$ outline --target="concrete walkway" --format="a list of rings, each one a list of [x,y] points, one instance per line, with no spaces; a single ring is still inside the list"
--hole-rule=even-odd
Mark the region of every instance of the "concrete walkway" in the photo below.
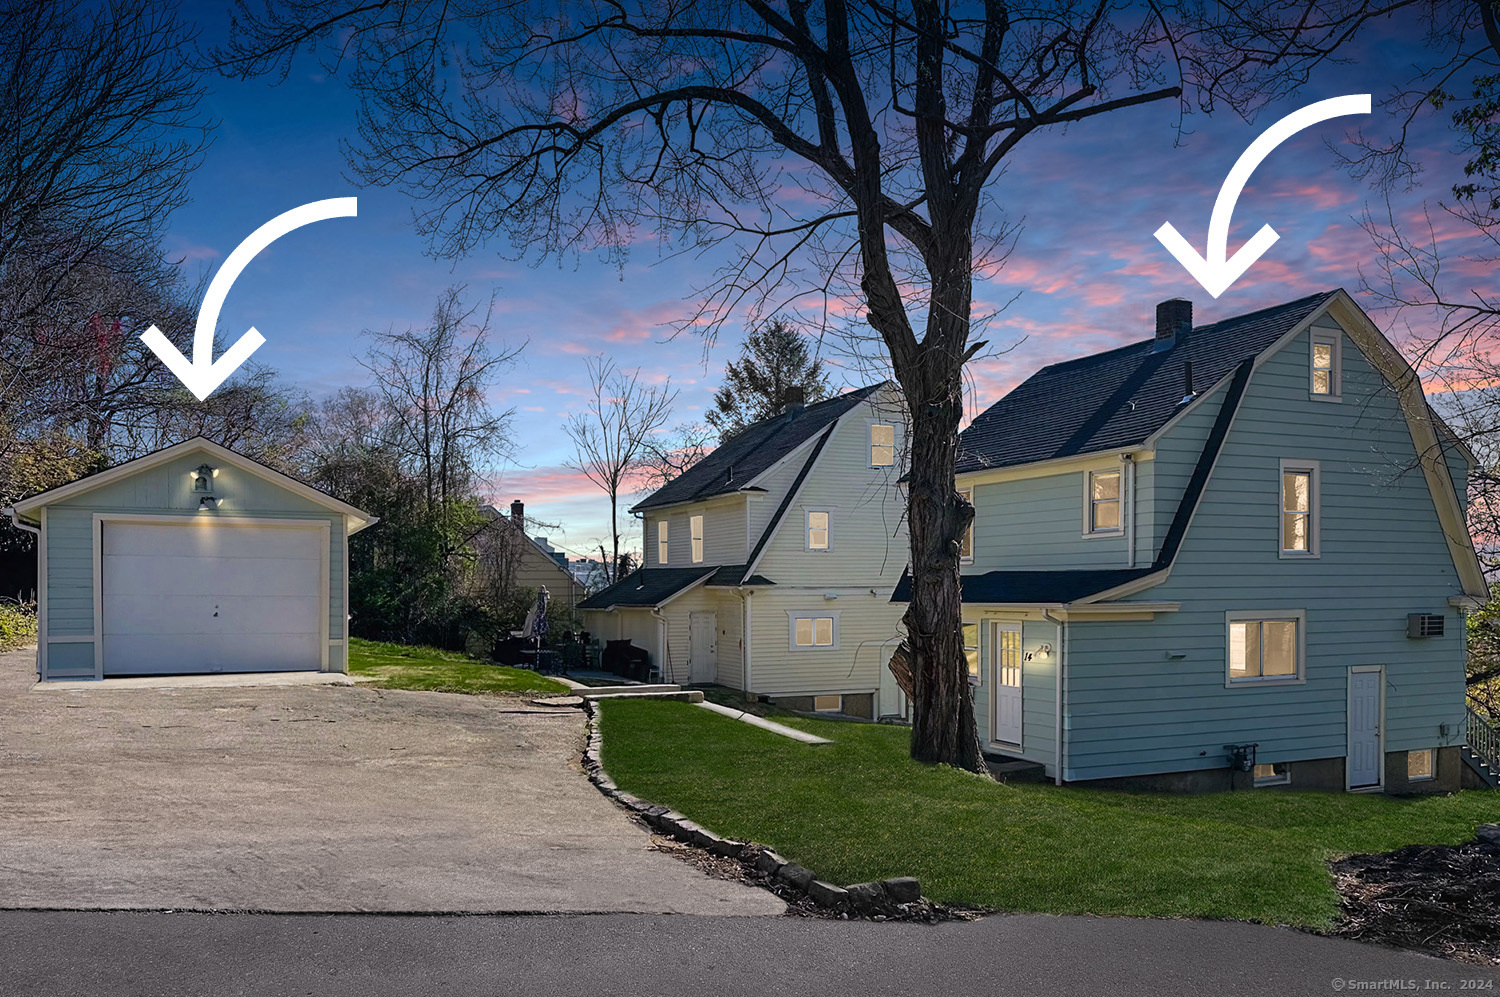
[[[32,695],[34,651],[0,654],[0,908],[229,909],[280,911],[638,912],[712,914],[778,914],[785,906],[768,892],[704,876],[691,866],[650,848],[648,834],[590,786],[577,767],[585,731],[582,711],[540,709],[522,700],[336,686],[117,688],[105,683]]]

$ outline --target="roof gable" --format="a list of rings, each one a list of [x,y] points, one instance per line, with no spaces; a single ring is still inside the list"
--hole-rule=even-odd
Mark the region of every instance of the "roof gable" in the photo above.
[[[756,479],[862,402],[874,395],[889,382],[880,382],[808,406],[797,412],[773,417],[754,424],[724,442],[696,464],[633,507],[632,511],[642,511],[736,493],[751,485]]]

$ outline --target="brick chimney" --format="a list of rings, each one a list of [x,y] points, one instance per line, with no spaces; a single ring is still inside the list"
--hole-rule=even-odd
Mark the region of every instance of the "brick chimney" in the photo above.
[[[514,499],[510,506],[510,516],[513,523],[517,528],[524,530],[524,505],[522,501]]]
[[[805,389],[801,386],[790,386],[784,391],[782,411],[789,414],[801,411],[805,406]]]
[[[1158,351],[1170,349],[1190,332],[1193,324],[1193,309],[1191,300],[1175,298],[1158,303],[1156,310],[1156,326],[1154,351]]]

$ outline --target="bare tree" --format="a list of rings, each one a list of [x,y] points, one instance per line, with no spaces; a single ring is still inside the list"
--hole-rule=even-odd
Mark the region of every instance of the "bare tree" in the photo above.
[[[642,454],[638,463],[641,483],[652,489],[659,488],[678,477],[714,450],[719,434],[713,427],[702,423],[681,423],[668,433],[653,436],[644,441]]]
[[[352,165],[369,182],[399,184],[425,200],[418,224],[440,256],[464,255],[503,233],[520,256],[596,251],[622,261],[639,229],[648,228],[685,252],[714,253],[724,266],[704,286],[682,325],[711,338],[723,322],[804,308],[857,314],[873,328],[910,406],[909,526],[912,597],[905,619],[915,675],[913,756],[979,771],[983,766],[962,644],[958,549],[973,511],[955,492],[953,478],[965,363],[983,345],[973,341],[973,274],[1001,257],[1013,229],[990,196],[990,183],[1023,140],[1141,104],[1174,100],[1184,111],[1225,105],[1242,115],[1290,92],[1360,24],[1394,5],[1298,0],[1267,4],[1048,2],[1021,7],[998,0],[700,0],[685,4],[599,0],[494,4],[477,0],[361,5],[349,0],[272,0],[257,14],[240,0],[239,30],[219,58],[230,73],[285,72],[299,47],[320,47],[330,68],[351,59],[350,83],[362,94],[361,139]]]
[[[494,411],[488,395],[499,372],[514,363],[524,346],[495,351],[489,344],[489,310],[481,322],[472,322],[479,308],[464,308],[461,285],[447,289],[438,300],[428,329],[369,334],[375,339],[367,358],[360,361],[374,377],[374,388],[384,402],[383,439],[423,484],[429,521],[443,518],[452,501],[466,499],[487,467],[513,449],[507,433],[512,411]]]
[[[676,394],[668,381],[659,387],[641,383],[639,370],[623,371],[608,357],[600,356],[587,361],[590,395],[586,411],[571,414],[563,428],[574,444],[575,456],[567,465],[579,471],[609,496],[613,557],[608,559],[607,574],[611,584],[622,576],[618,515],[619,497],[638,472],[640,460],[647,451],[647,441],[667,422]]]

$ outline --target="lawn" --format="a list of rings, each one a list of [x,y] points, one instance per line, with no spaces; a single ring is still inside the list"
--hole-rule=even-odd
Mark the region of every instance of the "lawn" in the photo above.
[[[489,664],[465,654],[432,648],[368,641],[352,637],[349,652],[349,670],[352,675],[379,678],[376,687],[389,689],[477,694],[550,694],[567,693],[568,687],[554,679],[527,670]]]
[[[1004,785],[954,769],[920,765],[907,758],[908,730],[898,727],[778,716],[778,721],[831,738],[833,745],[807,746],[686,704],[624,700],[603,702],[604,766],[619,786],[641,797],[677,809],[718,834],[765,843],[829,881],[844,884],[900,875],[916,875],[931,899],[1015,911],[1241,919],[1326,928],[1337,913],[1337,899],[1325,861],[1335,854],[1386,851],[1410,843],[1455,843],[1470,839],[1476,824],[1500,820],[1500,793],[1470,792],[1444,797],[1398,799],[1374,795],[1261,791],[1189,796],[1126,793],[1032,784]]]

